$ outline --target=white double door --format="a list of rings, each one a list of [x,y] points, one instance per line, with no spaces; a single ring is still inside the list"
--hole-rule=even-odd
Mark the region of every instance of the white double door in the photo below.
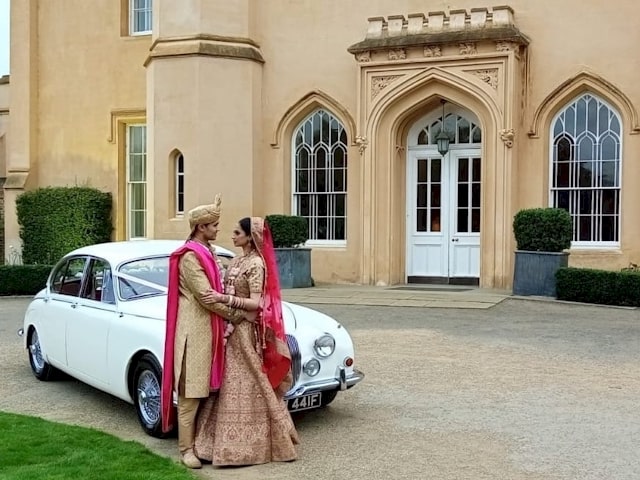
[[[481,176],[481,160],[480,149],[458,150],[449,151],[443,158],[436,150],[422,148],[408,151],[407,160],[407,242],[406,269],[408,282],[433,280],[478,279],[480,272]]]

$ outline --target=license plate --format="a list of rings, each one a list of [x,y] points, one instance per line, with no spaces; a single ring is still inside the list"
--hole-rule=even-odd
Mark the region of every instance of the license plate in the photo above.
[[[310,409],[319,407],[321,404],[321,392],[309,394],[289,400],[288,410],[292,411],[298,411]]]

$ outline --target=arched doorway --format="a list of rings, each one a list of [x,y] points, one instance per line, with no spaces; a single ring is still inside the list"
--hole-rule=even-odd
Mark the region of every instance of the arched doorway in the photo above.
[[[406,198],[406,275],[408,283],[429,283],[478,284],[480,275],[480,257],[482,165],[482,133],[479,121],[473,113],[465,109],[448,104],[444,121],[444,129],[451,141],[449,150],[443,157],[438,151],[435,139],[442,130],[442,111],[434,111],[416,121],[409,131],[407,139]]]

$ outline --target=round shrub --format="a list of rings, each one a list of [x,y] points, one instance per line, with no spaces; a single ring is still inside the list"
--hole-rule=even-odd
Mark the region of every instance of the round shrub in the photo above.
[[[274,247],[279,248],[286,248],[299,246],[305,243],[308,239],[308,225],[307,220],[303,217],[298,216],[282,215],[267,215],[265,219],[271,230],[273,238]]]
[[[566,210],[557,208],[534,208],[520,210],[514,217],[513,228],[518,250],[529,251],[554,252],[560,252],[571,247],[572,233],[572,220],[570,215]]]

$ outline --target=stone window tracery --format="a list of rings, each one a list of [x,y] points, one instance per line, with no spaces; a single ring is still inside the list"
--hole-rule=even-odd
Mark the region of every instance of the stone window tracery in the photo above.
[[[292,213],[308,219],[310,243],[342,243],[346,242],[347,178],[347,133],[343,125],[334,115],[320,108],[307,117],[294,132],[292,150],[292,189],[293,193],[292,204]]]
[[[573,246],[618,246],[620,237],[620,218],[621,150],[621,119],[616,110],[594,95],[586,93],[582,95],[565,107],[555,118],[550,127],[551,150],[550,206],[567,209],[573,218]]]

